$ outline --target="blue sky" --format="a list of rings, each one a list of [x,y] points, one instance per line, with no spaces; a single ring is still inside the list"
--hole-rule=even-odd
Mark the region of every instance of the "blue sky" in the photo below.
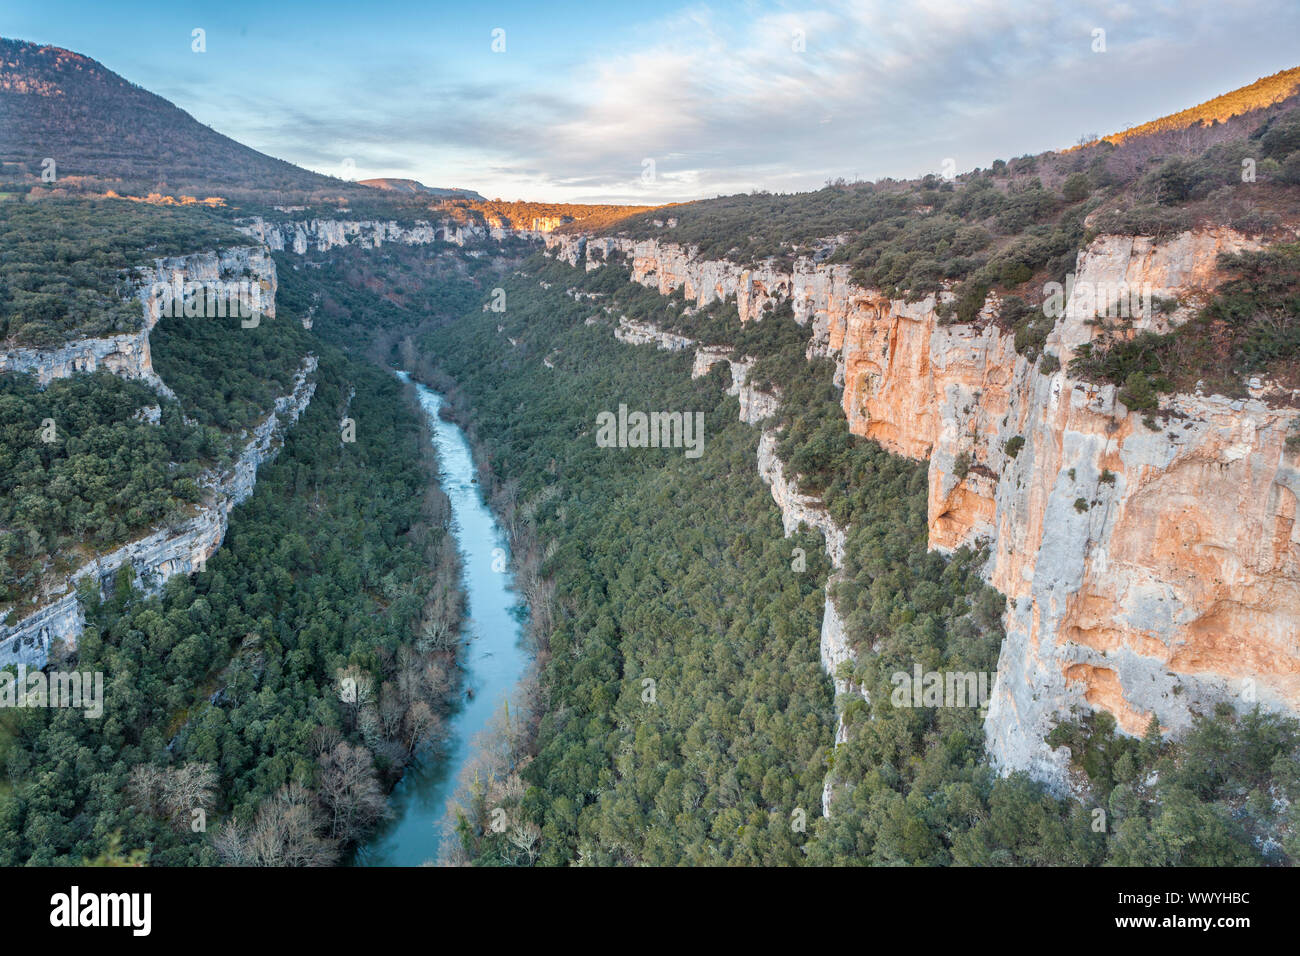
[[[429,185],[466,187],[506,199],[658,203],[761,189],[781,191],[816,188],[831,178],[905,177],[940,170],[949,157],[961,171],[1017,155],[1070,145],[1083,134],[1111,132],[1197,103],[1285,67],[1300,65],[1300,5],[1293,0],[1138,2],[941,0],[798,3],[490,3],[322,2],[117,3],[10,0],[0,30],[6,36],[57,45],[83,53],[190,112],[200,121],[264,152],[325,173],[416,178]],[[205,30],[207,52],[191,52],[191,32]],[[495,29],[504,30],[505,51],[492,52]],[[1105,51],[1094,51],[1096,30],[1105,30]]]

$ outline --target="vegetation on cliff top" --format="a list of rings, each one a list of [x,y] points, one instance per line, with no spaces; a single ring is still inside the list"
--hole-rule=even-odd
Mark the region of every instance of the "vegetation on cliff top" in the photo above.
[[[196,209],[147,206],[123,200],[77,200],[47,199],[36,203],[0,202],[0,338],[8,344],[44,347],[60,345],[66,340],[139,330],[143,322],[142,305],[132,292],[133,266],[152,266],[152,259],[250,243],[247,237]]]
[[[1141,234],[1163,239],[1196,225],[1223,224],[1247,233],[1278,239],[1300,211],[1300,97],[1293,92],[1275,102],[1271,93],[1259,102],[1253,93],[1233,100],[1260,107],[1209,125],[1176,130],[1156,124],[1149,130],[1063,152],[1021,157],[945,179],[931,175],[912,181],[837,182],[810,193],[736,195],[673,206],[678,225],[670,230],[653,224],[663,213],[640,214],[610,225],[606,233],[695,245],[701,257],[753,263],[769,259],[787,263],[800,256],[849,266],[855,282],[894,297],[916,298],[946,289],[954,300],[939,305],[944,318],[974,323],[990,290],[1016,296],[1031,310],[1038,310],[1046,281],[1062,281],[1086,242],[1099,233]],[[1010,331],[1016,319],[1000,321]]]
[[[1147,331],[1133,335],[1121,324],[1104,328],[1098,338],[1081,346],[1069,369],[1077,377],[1124,386],[1119,397],[1133,410],[1153,410],[1157,404],[1156,392],[1190,392],[1200,384],[1206,392],[1238,397],[1246,395],[1248,382],[1254,376],[1275,380],[1288,388],[1300,387],[1300,243],[1282,243],[1260,250],[1220,256],[1219,267],[1235,276],[1221,284],[1205,307],[1189,320],[1166,334]]]
[[[1263,109],[1284,101],[1294,95],[1300,86],[1300,66],[1276,73],[1187,109],[1101,138],[1106,141],[1117,145],[1125,141],[1161,132],[1180,132],[1196,125],[1211,127],[1234,117]]]
[[[0,375],[0,607],[35,593],[45,573],[66,574],[93,554],[108,552],[144,528],[174,520],[201,497],[197,480],[204,466],[218,457],[226,444],[213,430],[186,423],[178,403],[161,401],[149,387],[103,372],[56,381],[41,391],[29,376]],[[159,424],[150,424],[139,415],[141,408],[160,403]],[[17,617],[25,614],[24,606],[17,606]]]

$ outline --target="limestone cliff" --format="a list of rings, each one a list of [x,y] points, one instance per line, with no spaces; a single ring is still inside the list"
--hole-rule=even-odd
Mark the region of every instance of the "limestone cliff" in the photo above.
[[[488,226],[452,221],[417,221],[404,225],[396,221],[331,219],[314,219],[302,221],[269,221],[258,216],[238,225],[239,230],[263,243],[273,251],[291,251],[300,255],[311,251],[322,252],[341,247],[377,248],[385,244],[423,245],[438,242],[446,242],[462,247],[471,243],[517,237],[539,240],[543,237],[551,223],[541,220],[534,229],[513,229],[501,226]]]
[[[649,323],[636,322],[622,315],[614,332],[616,339],[631,344],[653,344],[662,349],[670,351],[681,351],[694,346],[694,341],[686,337],[663,331]]]
[[[138,584],[148,591],[157,590],[171,575],[195,572],[221,546],[227,528],[229,512],[253,492],[258,467],[275,455],[284,434],[308,405],[316,388],[312,377],[318,364],[315,356],[306,357],[289,393],[277,399],[271,413],[257,426],[229,472],[208,479],[205,501],[181,524],[163,527],[77,569],[66,582],[65,593],[11,625],[0,624],[0,666],[22,663],[30,668],[44,666],[51,642],[60,639],[67,647],[74,647],[85,623],[75,590],[76,583],[86,577],[101,587],[110,587],[118,570],[129,563],[134,569]]]
[[[910,304],[852,284],[844,267],[801,260],[788,270],[698,259],[690,248],[654,240],[550,236],[546,246],[558,258],[596,268],[616,254],[626,257],[635,280],[667,293],[680,288],[697,304],[734,295],[743,320],[757,319],[768,305],[789,298],[799,321],[810,326],[809,354],[834,358],[850,429],[910,458],[929,459],[930,546],[946,550],[983,540],[992,547],[986,575],[1009,598],[1004,643],[985,731],[991,757],[1004,770],[1024,769],[1057,786],[1063,782],[1065,754],[1049,750],[1042,738],[1056,721],[1076,710],[1111,710],[1124,732],[1140,734],[1153,713],[1166,731],[1177,731],[1216,699],[1300,711],[1300,531],[1294,525],[1300,470],[1283,443],[1297,416],[1261,381],[1244,402],[1216,396],[1180,395],[1164,400],[1155,431],[1116,400],[1116,389],[1073,380],[1063,368],[1048,375],[1016,353],[1011,337],[986,320],[994,301],[976,325],[942,325],[934,295]],[[1178,320],[1218,282],[1216,254],[1250,247],[1246,238],[1226,230],[1188,232],[1167,242],[1120,236],[1101,236],[1079,255],[1076,286],[1047,344],[1063,365],[1096,330],[1081,290],[1149,286],[1183,304],[1168,315],[1147,314],[1133,326],[1157,328]]]
[[[151,266],[136,269],[130,279],[132,294],[141,304],[141,324],[138,330],[102,337],[75,339],[58,346],[46,348],[11,347],[0,353],[0,372],[10,371],[34,374],[42,387],[52,380],[102,368],[126,378],[142,380],[170,398],[172,394],[153,371],[148,335],[158,321],[165,299],[154,294],[155,286],[182,287],[187,283],[245,282],[252,295],[253,309],[273,318],[276,287],[275,264],[263,248],[242,246],[184,256],[155,259]]]
[[[735,357],[729,349],[712,348],[706,347],[697,351],[691,377],[697,378],[707,374],[712,365],[724,362],[728,364],[732,382],[727,389],[727,394],[737,397],[740,404],[740,420],[748,424],[757,424],[776,414],[779,408],[780,396],[778,392],[758,388],[748,378],[756,360],[748,357]]]

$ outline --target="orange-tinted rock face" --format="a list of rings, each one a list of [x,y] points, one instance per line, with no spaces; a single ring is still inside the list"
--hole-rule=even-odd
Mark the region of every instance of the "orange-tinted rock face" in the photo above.
[[[933,313],[933,298],[912,306],[879,297],[855,297],[844,317],[832,319],[830,348],[839,353],[843,369],[844,407],[852,432],[872,438],[894,451],[915,458],[927,458],[937,436],[939,422],[930,362],[931,323],[926,318]]]
[[[1061,780],[1065,754],[1052,752],[1042,740],[1054,723],[1074,710],[1107,709],[1128,733],[1141,734],[1153,714],[1164,729],[1178,731],[1219,699],[1300,711],[1300,536],[1295,525],[1300,463],[1283,445],[1297,413],[1261,402],[1183,395],[1166,402],[1157,432],[1116,401],[1116,388],[1072,380],[1065,371],[1041,375],[997,328],[939,324],[933,297],[911,304],[852,286],[843,267],[799,263],[785,275],[693,258],[688,249],[655,241],[591,240],[633,256],[634,278],[667,292],[682,286],[697,302],[736,293],[744,319],[755,318],[772,298],[792,297],[796,316],[812,328],[809,355],[835,358],[850,429],[906,456],[929,460],[930,545],[946,550],[983,541],[991,546],[987,577],[1008,598],[1007,629],[986,728],[990,755],[1004,769],[1027,769],[1043,780]],[[1100,237],[1079,257],[1075,292],[1133,288],[1187,299],[1214,288],[1216,255],[1250,246],[1243,237],[1223,230],[1186,234],[1161,245],[1140,238]],[[1067,359],[1093,332],[1074,301],[1049,337],[1048,350]],[[554,237],[553,253],[576,263],[587,254],[571,237]],[[1161,328],[1168,319],[1145,314],[1135,327]]]

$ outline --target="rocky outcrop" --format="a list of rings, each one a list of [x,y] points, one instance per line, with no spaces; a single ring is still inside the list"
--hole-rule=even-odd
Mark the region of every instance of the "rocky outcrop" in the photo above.
[[[143,311],[146,330],[152,330],[168,301],[167,297],[155,294],[159,286],[182,290],[187,283],[198,283],[210,288],[226,284],[244,284],[250,293],[249,308],[272,320],[276,315],[276,296],[278,284],[275,262],[263,246],[234,246],[215,251],[197,253],[184,256],[156,259],[151,267],[137,269],[135,283]]]
[[[664,331],[649,323],[638,322],[622,316],[613,333],[617,339],[628,344],[654,344],[661,350],[680,351],[688,349],[696,343],[692,339]]]
[[[414,245],[445,241],[461,245],[474,239],[486,238],[487,232],[482,227],[422,222],[402,225],[394,221],[363,221],[324,219],[314,219],[303,221],[271,221],[256,217],[236,227],[261,242],[273,251],[291,251],[298,254],[314,251],[323,252],[333,248],[354,245],[363,248],[375,248],[386,243]]]
[[[691,247],[660,241],[550,234],[543,237],[548,251],[554,256],[574,266],[585,261],[588,271],[620,256],[628,262],[633,280],[667,294],[682,288],[687,298],[700,306],[734,297],[742,322],[760,317],[764,311],[788,299],[793,305],[797,321],[806,324],[818,310],[831,314],[845,311],[852,289],[847,266],[822,264],[801,258],[788,272],[770,264],[748,268],[725,260],[698,259]]]
[[[1088,387],[1059,374],[1048,377],[1026,373],[999,436],[1018,428],[1026,443],[1012,462],[991,441],[975,436],[974,455],[989,454],[1001,476],[988,504],[970,512],[992,513],[993,551],[989,580],[1010,598],[1007,631],[986,726],[991,750],[1005,766],[1027,768],[1044,779],[1061,779],[1060,756],[1045,749],[1041,738],[1059,718],[1077,710],[1106,709],[1130,735],[1141,733],[1153,714],[1165,731],[1178,731],[1218,700],[1295,711],[1300,705],[1300,539],[1293,524],[1300,472],[1283,443],[1297,416],[1258,402],[1179,395],[1166,405],[1154,431],[1117,401],[1114,387]],[[959,520],[945,530],[955,543],[961,530]],[[987,502],[988,488],[970,494]]]
[[[1163,332],[1189,316],[1193,309],[1219,281],[1216,265],[1218,255],[1258,248],[1259,244],[1229,229],[1209,229],[1186,232],[1160,243],[1148,237],[1101,236],[1080,255],[1073,283],[1079,294],[1069,295],[1069,307],[1048,339],[1064,365],[1073,357],[1079,345],[1090,341],[1096,331],[1091,320],[1121,293],[1148,290],[1155,294],[1177,294],[1181,308],[1168,314],[1154,309],[1130,316],[1127,324],[1134,334],[1146,330]]]
[[[755,360],[751,358],[736,358],[731,349],[712,347],[697,348],[691,378],[703,377],[714,364],[727,363],[731,373],[731,384],[727,390],[727,394],[737,397],[740,405],[740,421],[755,425],[776,414],[779,408],[780,393],[759,388],[749,382],[748,377]],[[693,339],[663,330],[650,323],[634,321],[622,315],[613,335],[620,341],[633,345],[652,344],[664,351],[684,351],[698,344]]]
[[[833,576],[827,583],[820,639],[820,656],[823,669],[833,678],[837,699],[837,720],[833,743],[837,747],[849,739],[843,711],[839,703],[843,695],[858,694],[865,700],[870,700],[867,690],[840,676],[841,665],[854,663],[855,657],[854,651],[848,639],[846,628],[830,592],[837,578]],[[831,816],[837,781],[834,769],[825,778],[822,796],[822,812],[825,817]]]
[[[844,267],[801,260],[788,269],[698,259],[690,248],[652,240],[551,236],[546,239],[551,255],[590,268],[623,256],[635,280],[666,293],[679,289],[698,304],[733,296],[746,322],[784,298],[792,301],[796,319],[810,327],[809,355],[833,358],[850,429],[908,457],[929,460],[929,539],[941,551],[979,542],[989,544],[988,580],[1008,597],[1007,630],[986,725],[989,755],[1004,770],[1023,769],[1052,784],[1063,784],[1065,754],[1051,751],[1042,739],[1055,722],[1075,712],[1108,709],[1127,733],[1141,733],[1153,714],[1165,731],[1177,731],[1217,700],[1300,711],[1300,531],[1294,526],[1300,464],[1283,443],[1298,414],[1270,398],[1270,383],[1256,383],[1250,401],[1182,394],[1165,400],[1158,416],[1132,412],[1118,401],[1115,388],[1073,380],[1063,368],[1048,375],[1016,353],[1012,338],[988,320],[994,301],[974,325],[943,325],[935,295],[911,303],[851,285]],[[1134,330],[1176,324],[1218,281],[1216,255],[1251,247],[1246,237],[1221,229],[1185,233],[1168,242],[1104,235],[1080,253],[1070,294],[1046,348],[1064,364],[1093,334],[1098,289],[1146,288],[1182,303],[1171,312],[1146,312],[1127,324]],[[795,515],[803,504],[779,483],[766,434],[774,497]]]
[[[276,400],[273,411],[257,426],[231,469],[222,476],[212,476],[205,484],[209,493],[194,514],[179,524],[161,528],[79,568],[69,578],[63,595],[11,625],[0,624],[0,666],[22,663],[33,669],[44,666],[51,643],[57,639],[70,648],[74,646],[86,622],[76,595],[76,584],[86,578],[100,588],[110,588],[119,569],[129,564],[134,570],[138,584],[147,591],[157,590],[171,575],[192,573],[200,568],[223,542],[230,511],[253,493],[258,466],[275,455],[286,430],[295,423],[312,398],[316,385],[311,379],[318,365],[315,356],[306,357],[290,392]]]
[[[822,532],[826,553],[834,569],[825,586],[826,591],[819,645],[822,668],[833,680],[837,698],[837,718],[833,745],[838,746],[848,738],[839,701],[840,696],[855,693],[867,698],[867,692],[840,675],[841,665],[853,663],[855,654],[842,619],[831,595],[835,583],[839,580],[845,554],[846,533],[830,515],[821,499],[799,493],[795,482],[788,479],[777,453],[778,433],[771,428],[761,433],[757,457],[759,476],[770,488],[773,499],[781,513],[784,533],[788,537],[803,524]],[[825,780],[822,798],[823,815],[830,817],[836,780],[832,771]]]
[[[732,350],[725,347],[702,347],[696,352],[691,375],[692,379],[698,379],[708,374],[713,365],[726,363],[732,366],[733,380],[733,388],[735,384],[734,364],[731,360]]]
[[[819,498],[799,493],[796,482],[785,476],[784,467],[777,454],[778,435],[773,429],[763,430],[759,441],[757,459],[759,477],[770,487],[773,498],[781,512],[784,531],[787,536],[795,532],[802,523],[821,532],[825,540],[826,552],[836,570],[842,568],[846,541],[845,533],[832,518]]]
[[[153,370],[147,330],[143,329],[137,332],[102,337],[77,339],[56,347],[46,348],[11,347],[0,353],[0,372],[31,373],[42,387],[54,380],[104,369],[125,378],[142,380],[170,397],[170,392],[164,390],[161,381]]]
[[[733,384],[727,389],[727,394],[737,396],[740,407],[739,419],[747,424],[756,425],[777,414],[780,404],[780,391],[760,388],[751,381],[749,377],[755,363],[753,358],[728,359]]]
[[[109,336],[71,340],[59,346],[47,348],[11,347],[0,353],[0,370],[34,374],[40,385],[75,374],[104,369],[123,377],[144,381],[168,397],[174,397],[152,369],[149,334],[174,296],[158,294],[161,288],[180,291],[190,282],[210,286],[215,283],[240,284],[249,291],[252,309],[274,319],[274,305],[277,281],[274,262],[262,247],[234,247],[184,256],[155,259],[153,265],[136,269],[131,279],[131,296],[140,301],[141,321],[139,330]]]

